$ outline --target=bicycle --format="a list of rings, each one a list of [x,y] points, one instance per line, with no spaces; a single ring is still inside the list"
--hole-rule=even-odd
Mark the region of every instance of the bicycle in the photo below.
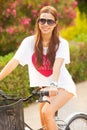
[[[43,101],[43,96],[49,96],[49,92],[47,91],[41,91],[35,90],[31,92],[33,93],[25,99],[21,98],[15,98],[14,96],[5,94],[3,91],[0,91],[0,130],[33,130],[33,128],[32,128],[27,124],[24,122],[23,104],[23,102],[29,101],[32,98],[30,97],[36,96],[38,95],[39,97],[38,102],[46,102],[50,103],[51,102],[47,101],[48,100]],[[59,120],[58,113],[57,111],[55,114],[55,119],[58,125],[58,129],[61,130],[87,130],[87,114],[86,114],[82,112],[80,112],[73,114],[70,116],[64,121],[60,119]],[[43,128],[39,128],[38,130],[45,130],[44,126]]]

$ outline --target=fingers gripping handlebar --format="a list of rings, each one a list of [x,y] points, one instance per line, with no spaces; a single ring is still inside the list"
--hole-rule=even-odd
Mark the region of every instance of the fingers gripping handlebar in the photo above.
[[[37,91],[36,90],[32,91],[32,94],[35,95],[48,96],[49,96],[49,91]]]
[[[38,92],[34,90],[32,93],[34,95],[39,95],[39,99],[36,101],[41,102],[48,102],[49,104],[51,103],[47,100],[43,100],[43,96],[49,96],[49,91],[40,91]]]

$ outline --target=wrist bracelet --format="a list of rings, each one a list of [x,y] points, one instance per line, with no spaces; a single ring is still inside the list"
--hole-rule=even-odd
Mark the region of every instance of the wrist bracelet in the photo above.
[[[58,86],[57,82],[51,82],[50,85],[52,85],[56,87],[58,87]]]

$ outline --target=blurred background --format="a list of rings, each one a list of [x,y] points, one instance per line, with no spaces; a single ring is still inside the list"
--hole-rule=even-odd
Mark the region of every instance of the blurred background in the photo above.
[[[26,37],[30,35],[33,35],[34,31],[35,22],[38,15],[38,10],[45,5],[51,5],[55,7],[58,11],[58,19],[59,25],[60,35],[69,41],[71,60],[71,61],[70,65],[67,65],[67,67],[72,76],[73,80],[77,83],[87,80],[87,0],[72,0],[68,1],[64,0],[43,0],[45,1],[38,0],[34,0],[34,2],[31,0],[0,0],[0,71],[13,56],[15,52],[21,43],[22,40]],[[32,90],[29,86],[28,75],[27,70],[27,66],[23,66],[25,67],[23,68],[19,65],[11,74],[2,81],[0,83],[0,89],[2,89],[8,93],[12,93],[17,95],[20,96],[20,95],[24,97],[28,95],[31,91]]]

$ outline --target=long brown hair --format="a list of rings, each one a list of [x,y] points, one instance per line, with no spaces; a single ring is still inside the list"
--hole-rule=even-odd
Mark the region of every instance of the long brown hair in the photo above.
[[[34,50],[35,48],[35,52],[37,59],[37,67],[40,67],[41,66],[43,62],[43,57],[42,59],[43,53],[43,49],[42,40],[41,33],[39,27],[38,20],[41,14],[44,13],[51,13],[54,17],[56,22],[57,20],[57,11],[54,7],[50,6],[47,6],[43,7],[40,11],[40,12],[36,22],[35,29],[36,40],[35,42],[35,46]],[[58,27],[58,23],[57,23],[55,28],[54,29],[52,33],[52,35],[48,48],[47,52],[47,56],[50,61],[50,67],[54,67],[53,66],[55,59],[55,55],[57,50],[59,46],[59,40]]]

